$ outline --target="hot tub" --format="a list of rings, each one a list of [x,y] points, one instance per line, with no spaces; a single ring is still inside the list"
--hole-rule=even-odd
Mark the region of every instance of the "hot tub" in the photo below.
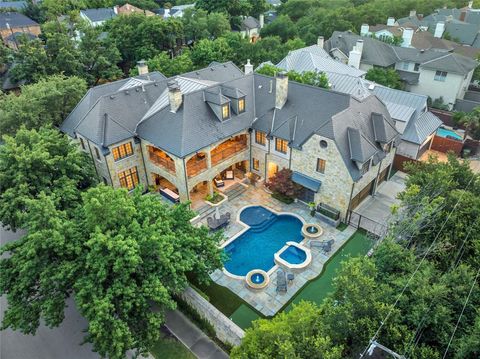
[[[282,249],[275,254],[275,263],[287,269],[303,269],[307,267],[311,262],[312,258],[310,249],[307,248],[295,242],[289,241]]]

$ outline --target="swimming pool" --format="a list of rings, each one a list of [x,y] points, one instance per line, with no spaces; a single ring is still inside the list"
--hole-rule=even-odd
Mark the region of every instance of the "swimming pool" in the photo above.
[[[455,131],[443,128],[439,128],[437,131],[437,136],[445,138],[450,138],[462,141],[463,140],[462,136],[461,136],[455,132]]]
[[[274,254],[280,250],[289,241],[300,243],[303,239],[301,229],[303,224],[301,220],[295,216],[286,214],[276,214],[262,206],[254,206],[243,209],[240,215],[240,221],[251,227],[224,247],[224,249],[229,258],[225,263],[224,267],[229,273],[239,276],[244,276],[253,269],[260,269],[267,272],[275,265],[274,258]]]

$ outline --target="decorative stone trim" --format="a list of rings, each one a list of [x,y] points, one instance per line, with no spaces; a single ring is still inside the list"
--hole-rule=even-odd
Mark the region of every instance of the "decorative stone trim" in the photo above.
[[[301,231],[302,231],[302,235],[307,239],[318,239],[323,234],[323,230],[321,226],[317,224],[313,223],[306,223],[308,224],[304,224]],[[314,233],[308,231],[308,227],[309,228],[312,227],[316,229],[316,232]]]

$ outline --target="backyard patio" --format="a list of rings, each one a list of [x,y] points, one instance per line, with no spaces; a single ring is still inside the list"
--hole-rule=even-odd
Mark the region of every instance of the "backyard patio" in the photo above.
[[[325,264],[346,242],[357,229],[349,227],[342,231],[338,230],[332,226],[322,221],[317,217],[312,217],[308,206],[302,203],[285,204],[275,199],[260,186],[256,187],[248,186],[239,193],[233,192],[236,196],[229,196],[229,191],[225,193],[229,199],[216,208],[204,212],[194,221],[194,225],[207,225],[207,218],[215,215],[223,215],[230,213],[231,222],[224,228],[225,242],[246,229],[245,225],[237,221],[239,213],[245,206],[260,205],[276,212],[289,212],[301,217],[307,223],[314,223],[320,225],[324,231],[321,240],[333,239],[331,250],[326,253],[321,248],[314,246],[310,247],[309,240],[303,242],[304,246],[310,249],[312,257],[311,264],[301,271],[295,269],[294,279],[288,281],[287,291],[277,292],[277,285],[276,270],[271,271],[269,284],[263,289],[253,289],[247,286],[244,278],[240,279],[234,278],[221,270],[217,270],[210,276],[214,282],[229,289],[259,312],[266,316],[272,316],[285,306],[306,283],[318,276],[322,271]],[[293,273],[287,270],[286,274]]]

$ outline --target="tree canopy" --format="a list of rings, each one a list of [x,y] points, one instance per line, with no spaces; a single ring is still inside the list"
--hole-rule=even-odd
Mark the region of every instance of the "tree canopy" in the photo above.
[[[35,84],[22,86],[22,92],[18,95],[14,93],[6,94],[0,93],[0,136],[7,134],[14,135],[17,130],[23,125],[28,129],[37,129],[45,125],[59,126],[84,95],[86,91],[86,86],[85,81],[77,77],[66,77],[62,75],[55,75],[42,80]]]
[[[71,143],[66,136],[51,128],[29,129],[22,127],[16,133],[14,137],[4,136],[4,145],[0,146],[0,222],[14,230],[18,228],[23,228],[31,211],[31,204],[41,195],[46,195],[55,204],[55,208],[61,211],[74,208],[80,200],[80,190],[85,189],[95,182],[95,177],[92,166],[83,153],[79,152],[75,145]]]
[[[66,298],[72,295],[80,312],[89,322],[85,340],[92,343],[95,350],[103,357],[124,358],[126,351],[131,349],[139,353],[146,353],[159,337],[165,310],[175,308],[174,296],[182,292],[187,285],[187,273],[192,273],[201,280],[207,280],[209,272],[222,266],[222,254],[218,247],[219,235],[211,235],[206,227],[193,227],[189,221],[194,215],[185,204],[168,206],[154,196],[142,195],[140,191],[130,194],[124,189],[118,190],[101,185],[92,188],[82,194],[82,200],[75,209],[61,210],[56,203],[54,195],[40,194],[36,200],[32,200],[25,224],[28,234],[18,241],[6,245],[0,251],[11,255],[0,259],[0,294],[6,294],[9,304],[2,326],[34,334],[42,318],[50,326],[58,326],[62,321]]]
[[[293,70],[289,70],[287,74],[290,80],[314,86],[328,89],[329,87],[328,79],[325,73],[312,71],[306,71],[302,73],[299,73]],[[269,76],[274,76],[283,70],[276,67],[268,64],[264,64],[261,68],[257,70],[257,73]]]
[[[373,68],[367,71],[365,78],[368,80],[373,81],[379,84],[390,88],[397,89],[403,89],[403,84],[397,71],[393,69]]]

